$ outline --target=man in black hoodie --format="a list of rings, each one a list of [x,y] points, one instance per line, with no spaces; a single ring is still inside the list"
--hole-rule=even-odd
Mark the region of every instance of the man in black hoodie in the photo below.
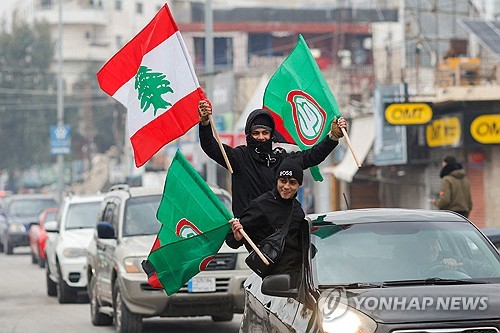
[[[441,183],[440,186],[440,197],[432,202],[441,210],[448,210],[456,212],[468,218],[468,216],[472,208],[472,203],[470,185],[465,172],[461,164],[456,161],[455,157],[451,155],[448,155],[443,158],[442,164],[442,168],[440,172]]]
[[[290,215],[290,224],[286,235],[283,253],[270,274],[290,274],[292,286],[297,285],[302,265],[304,247],[302,236],[309,226],[305,218],[305,214],[296,198],[297,191],[303,180],[303,160],[301,155],[295,154],[284,159],[277,171],[274,188],[253,200],[243,211],[240,219],[231,219],[232,233],[227,234],[226,241],[227,245],[236,249],[244,244],[248,251],[252,251],[251,247],[243,238],[239,230],[244,229],[255,244],[259,244],[262,240],[281,228],[287,221]]]
[[[275,179],[276,171],[285,157],[294,154],[302,155],[304,169],[317,165],[323,161],[338,144],[338,139],[343,137],[341,128],[347,129],[346,121],[342,117],[332,122],[330,134],[319,143],[307,150],[289,153],[281,148],[272,149],[272,139],[275,134],[275,122],[268,110],[256,109],[248,115],[245,131],[247,145],[233,148],[226,145],[223,145],[233,170],[232,179],[232,209],[235,217],[239,217],[244,208],[254,199],[266,192],[271,190],[276,186]],[[208,156],[220,165],[227,168],[223,155],[213,135],[208,116],[213,113],[209,101],[201,100],[199,106],[200,122],[199,131],[200,143],[203,150]]]

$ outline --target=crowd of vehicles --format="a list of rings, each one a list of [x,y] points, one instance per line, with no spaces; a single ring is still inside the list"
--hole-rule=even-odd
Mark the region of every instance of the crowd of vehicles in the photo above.
[[[95,195],[66,195],[59,205],[54,198],[44,195],[7,195],[0,202],[0,245],[7,256],[18,246],[29,246],[33,263],[45,268],[48,296],[57,296],[59,303],[70,303],[84,300],[89,301],[89,320],[96,326],[115,325],[117,332],[141,332],[143,318],[164,317],[211,316],[213,321],[230,321],[235,313],[244,313],[240,332],[307,332],[319,328],[324,332],[405,333],[414,332],[487,333],[500,331],[500,228],[478,229],[470,221],[455,213],[443,211],[388,209],[351,210],[307,215],[311,233],[302,242],[310,245],[305,253],[300,286],[290,286],[290,276],[281,274],[261,278],[251,272],[244,262],[247,254],[243,247],[236,251],[224,245],[205,270],[196,275],[174,295],[169,296],[162,290],[152,288],[140,264],[148,255],[161,225],[155,217],[162,197],[162,189],[151,187],[131,187],[127,185],[115,185],[107,193]],[[232,199],[226,191],[212,186],[215,195],[230,209]],[[435,255],[436,262],[426,263]]]

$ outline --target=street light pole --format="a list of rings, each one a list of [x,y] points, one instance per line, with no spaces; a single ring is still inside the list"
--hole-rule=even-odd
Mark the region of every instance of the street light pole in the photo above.
[[[213,28],[213,18],[212,5],[211,0],[206,0],[205,5],[205,9],[204,13],[205,19],[205,64],[206,86],[206,90],[208,94],[212,94],[213,88],[214,62]],[[207,158],[206,171],[207,169],[207,182],[211,184],[217,184],[217,171],[215,162]]]
[[[63,76],[62,78],[63,70],[62,47],[62,4],[63,0],[59,0],[58,27],[58,59],[57,88],[57,126],[59,127],[64,126],[64,114],[63,81]],[[64,189],[64,155],[58,153],[57,157],[58,177],[57,196],[61,201]]]

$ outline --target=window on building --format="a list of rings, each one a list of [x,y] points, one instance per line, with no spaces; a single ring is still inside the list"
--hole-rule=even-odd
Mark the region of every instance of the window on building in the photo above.
[[[143,13],[143,3],[137,2],[136,5],[136,13],[141,14]]]
[[[233,42],[232,38],[228,37],[215,37],[214,40],[214,64],[216,68],[223,68],[232,67],[233,63]],[[195,66],[205,67],[205,39],[202,37],[195,37],[194,40],[195,49],[195,53],[194,62]]]
[[[123,45],[123,37],[120,35],[116,35],[115,39],[117,48],[121,48]]]
[[[121,11],[122,9],[122,1],[120,0],[115,0],[115,10],[117,11]]]
[[[44,7],[51,7],[52,5],[52,0],[41,0],[41,6]]]

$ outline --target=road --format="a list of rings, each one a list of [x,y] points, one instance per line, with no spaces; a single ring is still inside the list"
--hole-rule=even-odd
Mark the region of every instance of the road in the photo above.
[[[77,333],[100,332],[115,332],[114,327],[94,327],[90,321],[89,304],[80,299],[80,304],[59,304],[56,297],[48,297],[46,293],[45,270],[31,263],[28,247],[15,248],[14,255],[8,256],[0,252],[0,332],[5,333],[49,333],[68,332]],[[143,332],[161,332],[178,333],[182,332],[227,333],[238,332],[242,315],[236,315],[232,322],[222,323],[213,323],[210,317],[182,318],[161,318],[145,319]]]

